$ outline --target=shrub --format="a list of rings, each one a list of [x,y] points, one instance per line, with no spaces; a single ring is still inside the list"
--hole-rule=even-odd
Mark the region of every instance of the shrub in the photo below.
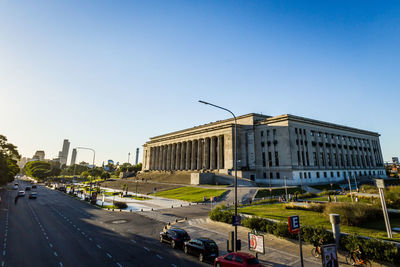
[[[377,217],[381,216],[381,210],[377,207],[362,203],[330,203],[325,206],[324,214],[327,216],[332,213],[340,214],[342,224],[352,226],[361,226],[366,222],[371,220],[375,220]]]
[[[245,218],[243,221],[242,225],[248,228],[253,229],[254,229],[258,231],[265,231],[266,228],[268,224],[272,224],[272,222],[262,218],[253,217],[251,218]]]
[[[125,202],[121,202],[116,201],[115,200],[113,204],[119,209],[123,209],[127,208],[127,204]]]
[[[389,208],[393,208],[400,209],[400,186],[391,186],[385,190],[385,197],[387,204]]]
[[[321,240],[322,240],[323,245],[324,244],[334,243],[334,239],[332,233],[327,231],[323,227],[319,227],[303,226],[302,229],[302,239],[306,242],[310,242],[308,243],[314,244]]]
[[[372,185],[362,185],[361,188],[361,192],[370,193],[376,193],[377,195],[378,191],[378,190],[376,186]]]
[[[324,210],[325,205],[323,204],[316,204],[318,203],[311,204],[307,204],[297,205],[290,203],[292,204],[288,204],[284,205],[284,208],[287,209],[301,210],[312,211],[322,213]]]
[[[331,195],[335,195],[338,193],[335,191],[330,191],[324,190],[323,192],[316,194],[319,196],[326,196]]]
[[[309,198],[317,197],[317,194],[309,192],[306,193],[298,195],[298,199],[302,199]]]
[[[212,210],[209,214],[209,216],[211,220],[218,221],[231,224],[232,222],[232,217],[234,214],[235,213],[231,210],[226,210],[226,206],[222,205],[223,206],[218,206]]]
[[[392,264],[399,265],[400,263],[400,251],[398,247],[393,243],[380,241],[375,239],[364,239],[358,236],[354,235],[349,235],[347,236],[342,236],[340,241],[341,247],[349,251],[353,251],[359,247],[357,246],[361,246],[366,254],[367,258],[374,260],[379,260],[394,263]]]

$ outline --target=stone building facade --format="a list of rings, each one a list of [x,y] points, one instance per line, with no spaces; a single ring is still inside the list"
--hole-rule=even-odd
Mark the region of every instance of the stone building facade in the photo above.
[[[238,177],[247,178],[261,184],[280,185],[286,183],[290,185],[330,183],[346,179],[350,177],[386,177],[378,133],[291,115],[283,115],[274,117],[252,113],[237,117],[238,155]],[[151,138],[143,147],[143,169],[149,171],[174,171],[215,172],[216,174],[233,175],[234,169],[234,119],[227,119]]]

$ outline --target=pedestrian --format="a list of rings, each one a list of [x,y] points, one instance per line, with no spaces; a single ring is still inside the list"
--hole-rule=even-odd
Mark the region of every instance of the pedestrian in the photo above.
[[[375,204],[375,199],[373,195],[371,198],[372,202],[372,204]]]
[[[337,196],[335,194],[334,199],[336,203],[337,201]]]
[[[331,202],[331,197],[332,196],[328,195],[328,202]]]
[[[356,203],[359,202],[359,199],[357,195],[355,199]]]

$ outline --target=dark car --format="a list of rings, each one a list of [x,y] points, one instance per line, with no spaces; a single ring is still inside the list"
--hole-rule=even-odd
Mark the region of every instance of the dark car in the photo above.
[[[189,241],[190,237],[186,231],[182,229],[176,228],[172,228],[160,233],[160,242],[166,242],[171,244],[172,248],[175,248],[183,246],[184,242]]]
[[[32,184],[32,189],[36,189],[37,187],[37,185],[35,183],[33,186]]]
[[[254,255],[248,253],[242,252],[232,252],[220,257],[216,258],[214,262],[214,266],[219,267],[237,266],[248,267],[260,267],[262,266]]]
[[[31,189],[31,187],[27,186],[25,189],[25,191],[30,191]]]
[[[184,243],[184,250],[185,254],[191,254],[199,257],[199,261],[203,262],[205,260],[210,260],[213,262],[216,257],[218,257],[218,247],[216,243],[212,240],[207,238],[197,238],[195,239],[191,239],[191,240]]]

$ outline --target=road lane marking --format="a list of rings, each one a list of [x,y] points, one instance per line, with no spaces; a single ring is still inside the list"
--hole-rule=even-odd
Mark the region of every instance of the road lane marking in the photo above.
[[[157,254],[156,256],[160,259],[163,259],[163,257]]]
[[[110,258],[112,258],[112,256],[108,253],[105,254]]]
[[[131,242],[136,243],[138,243],[134,240],[131,240]]]
[[[50,248],[53,248],[53,244],[49,243]]]
[[[170,265],[173,267],[177,267],[177,265],[173,264]]]
[[[120,267],[124,267],[119,263],[117,262],[116,264]]]
[[[103,248],[101,246],[97,244],[96,246],[100,249]]]
[[[146,247],[143,247],[146,251],[150,251],[151,250]]]
[[[62,262],[59,262],[60,267],[64,267],[63,266]]]

